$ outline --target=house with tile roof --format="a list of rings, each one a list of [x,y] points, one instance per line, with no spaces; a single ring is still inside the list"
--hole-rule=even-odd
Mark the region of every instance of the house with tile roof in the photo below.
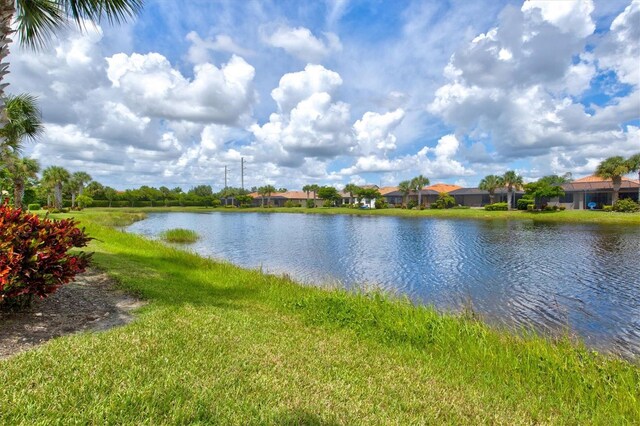
[[[562,185],[566,196],[554,198],[549,201],[549,205],[554,205],[563,206],[568,209],[587,209],[589,208],[600,209],[605,205],[612,205],[613,185],[611,179],[604,179],[594,175],[590,175]],[[638,192],[640,188],[640,182],[636,180],[623,177],[621,187],[619,193],[619,198],[631,198],[638,203]]]

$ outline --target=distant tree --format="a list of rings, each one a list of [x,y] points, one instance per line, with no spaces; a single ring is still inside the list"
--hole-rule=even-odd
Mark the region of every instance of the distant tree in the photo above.
[[[622,177],[630,173],[637,171],[640,167],[637,163],[639,160],[637,158],[640,154],[637,154],[627,159],[626,159],[621,156],[610,157],[601,162],[596,169],[596,175],[605,179],[612,179],[613,191],[612,204],[615,204],[619,197],[619,192],[622,182]]]
[[[8,160],[7,167],[13,183],[14,193],[14,205],[19,208],[23,208],[23,198],[27,181],[31,179],[35,179],[40,168],[39,164],[36,159],[26,158],[17,158],[15,157]]]
[[[400,192],[402,193],[403,201],[402,200],[403,206],[405,206],[406,208],[407,202],[407,197],[411,192],[412,188],[411,187],[411,181],[407,180],[405,180],[400,182],[398,187]]]
[[[71,206],[75,207],[76,195],[82,195],[85,185],[91,181],[91,176],[85,172],[80,171],[72,174],[70,178],[67,182],[66,188],[71,195]]]
[[[129,202],[131,207],[135,207],[135,201],[141,199],[141,194],[139,190],[137,189],[128,189],[124,191],[123,198]]]
[[[82,194],[78,196],[76,202],[77,200],[78,207],[81,209],[92,206],[93,200],[93,199],[87,195],[83,194]]]
[[[499,188],[504,186],[504,183],[502,177],[495,175],[488,175],[483,178],[480,182],[478,188],[482,190],[485,190],[489,192],[490,204],[494,204],[495,200],[495,191]]]
[[[424,187],[425,186],[430,184],[430,180],[422,175],[418,175],[420,176],[414,177],[410,182],[411,189],[417,192],[418,196],[418,205],[420,209],[422,206],[421,197],[422,199],[422,191]]]
[[[288,191],[287,188],[281,187],[282,188],[278,188],[276,192],[280,193],[284,193]]]
[[[253,199],[251,196],[244,194],[246,195],[237,195],[236,199],[241,207],[246,207],[251,206]]]
[[[302,191],[306,192],[307,205],[309,202],[309,195],[312,190],[311,185],[306,185],[302,187]]]
[[[318,196],[322,199],[328,201],[333,205],[334,205],[336,201],[340,199],[339,193],[335,187],[329,186],[323,186],[318,189]]]
[[[350,204],[354,204],[354,194],[356,194],[360,188],[359,186],[353,183],[350,183],[345,186],[344,191],[344,192],[349,194],[350,198]]]
[[[381,197],[381,195],[378,189],[374,187],[370,188],[360,188],[357,192],[356,194],[359,199],[362,199],[367,200],[367,204],[371,202],[371,200],[375,200]]]
[[[503,185],[507,187],[508,199],[507,201],[508,205],[508,209],[511,210],[513,201],[513,188],[517,189],[522,187],[524,182],[522,176],[518,175],[515,171],[511,170],[506,172],[502,177]]]
[[[320,186],[316,184],[312,184],[311,186],[310,184],[310,189],[313,193],[313,198],[314,200],[317,199],[317,193],[320,188]]]
[[[565,195],[564,189],[560,186],[564,182],[564,178],[554,175],[550,175],[542,178],[535,182],[524,185],[525,190],[525,194],[534,199],[535,206],[539,208],[541,199],[547,199],[557,197],[561,197]]]
[[[272,185],[266,185],[258,188],[258,194],[261,195],[262,199],[262,203],[261,204],[263,208],[264,206],[264,200],[266,196],[267,198],[267,205],[270,205],[270,200],[271,196],[275,191],[276,193],[276,188]]]
[[[195,187],[188,191],[188,194],[197,195],[195,196],[204,197],[212,197],[213,193],[212,189],[210,185],[200,185]]]
[[[104,192],[105,187],[100,183],[96,181],[91,181],[84,190],[84,193],[90,197],[97,200],[102,200],[106,199]]]
[[[67,170],[62,167],[56,166],[50,166],[43,171],[43,181],[47,182],[53,188],[54,192],[54,206],[57,210],[62,208],[62,190],[63,186],[70,178],[70,174]]]
[[[103,189],[105,198],[109,201],[109,207],[112,207],[112,203],[114,199],[115,200],[117,196],[117,191],[113,188],[108,186]]]

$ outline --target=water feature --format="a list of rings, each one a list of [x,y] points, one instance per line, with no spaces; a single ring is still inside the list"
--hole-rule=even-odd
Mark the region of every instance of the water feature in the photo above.
[[[336,283],[348,288],[371,286],[407,296],[417,302],[432,305],[439,309],[456,311],[470,307],[489,322],[514,327],[533,327],[552,336],[569,330],[594,348],[636,357],[640,355],[640,227],[584,224],[554,224],[519,221],[483,221],[367,216],[242,213],[153,213],[145,220],[129,226],[127,231],[155,238],[164,230],[181,227],[195,230],[202,238],[188,247],[201,255],[230,261],[243,267],[258,268],[270,273],[285,274],[310,285]]]

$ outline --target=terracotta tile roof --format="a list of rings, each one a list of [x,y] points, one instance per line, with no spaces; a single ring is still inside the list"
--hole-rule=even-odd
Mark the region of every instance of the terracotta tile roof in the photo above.
[[[591,175],[578,179],[574,180],[570,183],[596,183],[611,182],[611,180],[609,179],[605,179],[601,177],[595,175]],[[638,184],[638,181],[624,177],[622,177],[622,182],[629,182],[633,184]]]
[[[601,180],[597,181],[576,181],[569,183],[561,185],[565,191],[613,191],[613,186],[611,180],[605,181]],[[639,182],[629,179],[622,179],[621,190],[630,189],[637,190],[640,186]]]
[[[434,191],[438,193],[447,193],[463,188],[461,187],[456,185],[441,183],[437,183],[423,188],[425,190],[430,190]]]
[[[394,186],[386,186],[388,187],[383,187],[379,188],[379,191],[382,196],[387,195],[393,192],[395,192],[399,190],[399,188]]]

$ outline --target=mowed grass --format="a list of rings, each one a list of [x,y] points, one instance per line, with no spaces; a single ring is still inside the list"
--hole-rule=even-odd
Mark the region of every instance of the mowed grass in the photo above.
[[[570,223],[583,223],[613,225],[635,225],[640,226],[640,213],[626,213],[580,210],[569,210],[553,212],[533,212],[513,210],[509,211],[487,211],[483,209],[442,209],[410,210],[397,208],[381,209],[325,208],[286,208],[282,207],[276,208],[219,208],[195,207],[155,207],[151,208],[88,209],[91,211],[118,211],[143,213],[160,212],[197,212],[201,213],[212,212],[244,212],[277,213],[317,214],[332,215],[371,215],[409,217],[440,218],[483,220],[517,220],[539,222]]]
[[[492,329],[472,318],[438,314],[430,309],[375,294],[355,294],[304,287],[288,280],[220,263],[96,224],[95,212],[76,214],[94,238],[95,263],[119,281],[122,287],[149,300],[133,324],[100,333],[87,333],[59,338],[37,349],[0,362],[0,424],[187,424],[191,423],[236,425],[259,424],[520,424],[543,423],[568,424],[632,424],[640,419],[640,367],[631,363],[599,355],[565,341],[551,342],[533,336],[525,338]]]
[[[179,228],[171,229],[165,231],[160,234],[160,238],[165,241],[175,243],[194,243],[199,239],[199,235],[195,231],[187,229]]]

